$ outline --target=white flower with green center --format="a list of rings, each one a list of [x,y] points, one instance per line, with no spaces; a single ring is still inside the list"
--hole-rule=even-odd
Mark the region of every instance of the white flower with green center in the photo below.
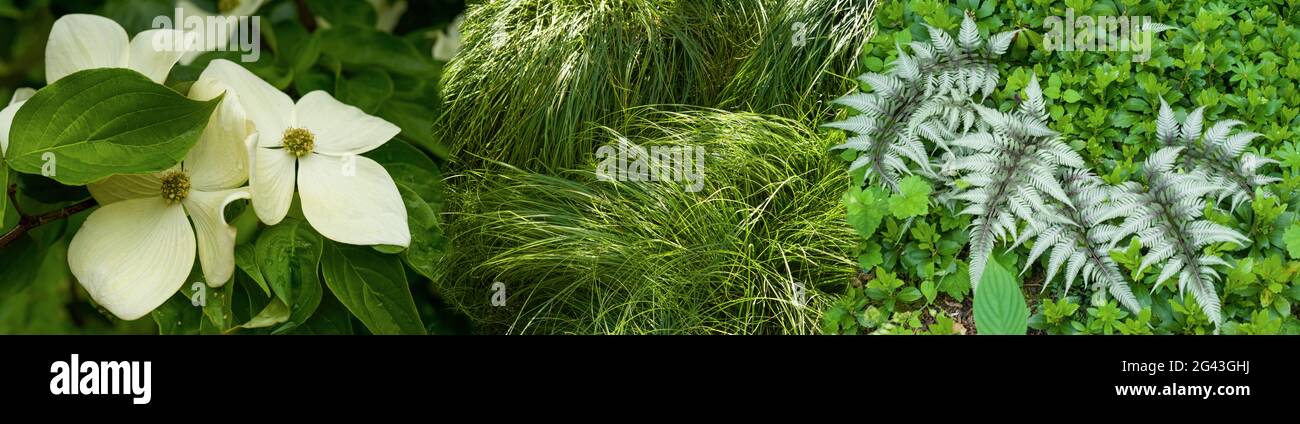
[[[199,100],[209,100],[226,92],[226,96],[209,121],[199,140],[179,165],[165,172],[148,175],[117,175],[87,186],[101,206],[88,217],[69,245],[68,261],[73,274],[96,302],[120,318],[130,321],[149,313],[177,292],[186,283],[197,253],[205,283],[216,288],[229,281],[234,271],[234,249],[236,229],[225,221],[224,209],[232,201],[251,198],[248,187],[240,187],[248,180],[247,147],[256,137],[235,97],[227,87],[215,81],[206,72],[191,86],[189,97]]]
[[[375,161],[360,155],[384,144],[401,131],[397,126],[337,100],[324,91],[314,91],[306,94],[295,104],[291,98],[237,64],[226,60],[214,60],[204,73],[231,88],[259,135],[249,146],[250,182],[255,212],[264,224],[273,225],[279,223],[289,211],[296,186],[303,214],[312,227],[328,239],[347,244],[409,246],[410,237],[405,206],[394,182],[386,170]]]
[[[98,68],[128,68],[139,72],[157,83],[163,83],[183,52],[184,48],[171,48],[165,43],[179,39],[169,36],[175,30],[149,30],[141,32],[134,39],[129,39],[125,30],[114,21],[100,16],[81,14],[70,14],[59,18],[53,25],[45,50],[46,78],[49,85],[66,76],[79,71]],[[30,89],[23,88],[16,91],[9,104],[0,113],[0,154],[7,151],[10,126],[18,110],[35,92]],[[155,50],[153,41],[156,36],[164,41],[164,50]]]
[[[242,17],[255,15],[266,0],[218,0],[217,5],[218,10],[215,14],[200,7],[188,0],[177,1],[177,6],[185,16],[196,16],[202,18],[204,22],[208,22],[210,17]],[[229,44],[230,35],[234,34],[238,26],[238,20],[224,20],[225,30],[220,34],[211,34],[213,40],[207,40],[203,38],[208,30],[206,26],[194,34],[199,35],[196,45],[182,56],[180,62],[187,65],[193,62],[193,60],[206,51],[224,51]],[[184,23],[175,23],[179,26]],[[222,37],[217,35],[227,35]]]

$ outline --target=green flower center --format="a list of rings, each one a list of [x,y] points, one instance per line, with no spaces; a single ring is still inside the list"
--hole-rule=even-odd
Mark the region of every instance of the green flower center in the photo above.
[[[218,0],[218,11],[223,14],[229,13],[240,5],[240,0]]]
[[[190,178],[182,171],[174,171],[164,175],[161,179],[161,195],[163,199],[169,203],[176,203],[182,201],[187,197],[191,187]]]
[[[283,146],[286,151],[297,157],[301,157],[313,151],[314,147],[314,135],[306,129],[302,128],[287,128],[283,135]]]

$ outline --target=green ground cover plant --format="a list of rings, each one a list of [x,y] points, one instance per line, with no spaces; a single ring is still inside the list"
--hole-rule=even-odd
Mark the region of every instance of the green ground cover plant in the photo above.
[[[986,156],[1002,146],[1024,149],[1025,142],[1005,144],[998,140],[1029,136],[1057,140],[1069,149],[1052,148],[1065,156],[1034,158],[1031,166],[1068,166],[1079,171],[1049,171],[1025,180],[1040,193],[1012,190],[1001,211],[1014,217],[997,223],[1002,242],[993,243],[1022,271],[1017,279],[1033,313],[1027,318],[1031,331],[1053,334],[1274,334],[1300,331],[1293,313],[1295,264],[1287,242],[1297,204],[1293,161],[1296,93],[1296,31],[1292,4],[1227,2],[1034,1],[1023,4],[989,1],[918,1],[883,4],[877,11],[878,34],[870,43],[863,64],[867,73],[901,72],[919,42],[961,48],[979,44],[977,35],[1018,31],[997,66],[1000,82],[987,98],[977,95],[968,104],[984,123],[969,123],[960,111],[948,117],[962,123],[928,130],[923,120],[912,120],[931,152],[948,153],[943,141],[973,150],[906,163],[890,162],[896,169],[913,168],[940,192],[954,191],[952,198],[940,195],[929,213],[915,218],[891,216],[887,199],[907,193],[872,181],[845,194],[850,219],[875,225],[854,225],[863,239],[858,249],[860,272],[889,275],[919,286],[935,279],[936,270],[952,270],[960,266],[934,266],[927,262],[953,262],[968,268],[985,260],[971,245],[949,249],[936,260],[923,249],[936,227],[962,231],[952,211],[972,212],[977,218],[999,205],[983,202],[1006,177],[1006,153]],[[1049,51],[1050,19],[1068,16],[1149,16],[1154,37],[1147,61],[1134,51]],[[875,245],[877,227],[918,228],[917,235],[898,230],[898,240],[910,240],[898,257],[927,258],[923,263],[889,262],[889,254]],[[980,272],[970,272],[970,278],[952,277],[964,289],[942,294],[962,302],[968,287],[975,293],[974,316],[980,317]],[[827,317],[870,315],[877,304],[842,304]],[[892,94],[886,79],[864,81],[865,92]],[[843,332],[870,331],[874,326],[847,326],[827,320],[828,327]],[[927,310],[931,302],[914,301],[902,313]],[[847,148],[845,161],[860,160],[861,149]],[[986,225],[972,221],[970,239]],[[950,315],[961,317],[963,308],[954,308]],[[1019,109],[1022,117],[1004,113]],[[1071,284],[1081,274],[1084,284]]]

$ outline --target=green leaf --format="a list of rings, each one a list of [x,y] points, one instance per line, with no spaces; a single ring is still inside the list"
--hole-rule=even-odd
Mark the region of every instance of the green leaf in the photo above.
[[[988,262],[977,291],[974,297],[974,314],[978,334],[1009,335],[1026,335],[1029,313],[1019,284],[1011,273],[992,257]]]
[[[374,334],[424,334],[425,330],[414,303],[401,263],[396,256],[381,254],[368,247],[345,245],[331,242],[326,244],[322,262],[322,273],[327,285],[342,304]]]
[[[163,171],[177,164],[197,141],[220,97],[206,102],[191,100],[129,69],[92,69],[74,73],[38,91],[14,117],[8,154],[9,164],[18,172],[46,175],[66,185],[84,185],[112,175],[146,173]]]
[[[895,218],[902,219],[928,214],[929,197],[933,188],[922,177],[913,175],[901,180],[899,184],[900,192],[893,195],[889,198],[889,209]]]
[[[877,243],[873,241],[869,241],[864,244],[863,252],[858,255],[858,263],[861,270],[865,272],[883,263],[883,256],[881,246]]]
[[[1288,228],[1283,237],[1285,242],[1288,254],[1293,259],[1300,259],[1300,224],[1293,224]]]
[[[0,298],[7,298],[29,287],[35,280],[46,253],[44,248],[31,238],[29,234],[25,234],[0,251]]]
[[[1077,91],[1073,89],[1067,89],[1063,94],[1063,98],[1066,102],[1071,103],[1075,103],[1082,100],[1082,95]]]
[[[900,290],[899,295],[899,299],[905,302],[913,302],[922,298],[923,296],[921,292],[917,288],[913,287],[907,287]]]
[[[245,244],[236,246],[234,254],[236,265],[260,287],[265,295],[271,295],[271,291],[256,261],[254,246]]]
[[[925,297],[928,304],[933,302],[937,296],[938,291],[936,285],[933,280],[926,280],[921,283],[920,287],[920,291]]]
[[[340,84],[338,96],[342,101],[357,107],[369,114],[376,114],[379,108],[393,96],[394,92],[393,81],[389,75],[381,70],[371,68],[345,80],[343,84]]]
[[[203,286],[206,293],[204,297],[205,301],[201,308],[205,317],[200,326],[200,332],[204,334],[221,334],[234,327],[234,320],[232,314],[231,294],[233,286],[232,282],[228,282],[221,287],[215,288]],[[192,289],[193,283],[187,283]]]
[[[194,306],[186,291],[180,290],[150,314],[158,326],[159,334],[168,335],[194,335],[200,333],[200,328],[204,319],[202,309]]]
[[[304,322],[314,313],[321,300],[322,292],[318,272],[322,250],[322,239],[312,228],[301,220],[287,218],[281,223],[263,230],[254,246],[255,258],[263,277],[277,298],[290,308],[291,314],[290,319],[282,326],[276,329],[276,333],[287,331]]]
[[[449,159],[450,155],[446,147],[433,136],[433,121],[436,111],[425,104],[402,100],[394,98],[384,103],[378,111],[378,116],[393,123],[401,129],[400,137],[408,140],[439,158],[444,160]],[[431,104],[436,104],[435,98]]]
[[[853,186],[841,198],[846,207],[847,220],[862,238],[869,238],[875,233],[887,211],[886,196],[885,192],[879,188],[873,187],[864,190]]]
[[[316,313],[304,323],[293,330],[290,334],[323,335],[348,335],[353,334],[352,323],[352,316],[346,308],[330,293],[325,293]]]
[[[333,27],[320,32],[323,52],[336,58],[346,66],[355,67],[377,66],[393,72],[426,78],[435,76],[437,69],[430,54],[417,51],[409,42],[397,36],[379,31],[373,27],[363,27],[352,25]]]
[[[239,326],[241,328],[252,329],[270,327],[288,321],[291,314],[289,308],[279,298],[274,298],[263,310],[247,322]]]

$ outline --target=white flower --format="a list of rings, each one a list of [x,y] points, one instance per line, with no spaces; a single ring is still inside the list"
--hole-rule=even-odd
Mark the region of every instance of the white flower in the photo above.
[[[245,145],[257,137],[232,95],[228,92],[196,144],[177,167],[159,174],[114,176],[87,186],[101,206],[88,217],[69,245],[68,262],[74,275],[95,301],[120,318],[130,321],[147,314],[163,303],[185,284],[197,254],[206,283],[216,288],[229,281],[234,271],[234,249],[236,229],[225,222],[224,208],[234,200],[251,198],[248,187],[239,187],[247,181],[247,157]],[[205,73],[191,87],[189,97],[199,100],[209,100],[229,90]]]
[[[214,14],[196,5],[188,0],[181,0],[176,3],[184,16],[194,16],[202,18],[202,22],[208,22],[210,17],[241,17],[254,15],[267,0],[218,0],[218,13]],[[223,20],[225,27],[224,32],[210,34],[213,40],[206,40],[209,30],[206,24],[197,31],[191,34],[197,35],[196,44],[182,56],[180,62],[187,65],[193,62],[198,56],[207,51],[223,51],[229,43],[231,34],[235,34],[238,24],[238,20]],[[174,23],[179,27],[184,23]],[[222,37],[216,35],[226,35]]]
[[[455,54],[461,50],[461,38],[460,27],[465,19],[463,14],[456,17],[445,31],[435,31],[434,36],[435,41],[432,50],[432,56],[437,60],[445,62],[450,60]]]
[[[183,49],[155,50],[153,41],[156,36],[168,40],[173,39],[166,34],[175,30],[150,30],[141,32],[133,39],[129,39],[124,29],[114,21],[100,16],[81,14],[70,14],[62,17],[54,22],[45,51],[46,75],[47,83],[51,84],[68,75],[82,70],[100,68],[130,68],[158,83],[163,83],[180,56]],[[7,151],[9,132],[18,109],[34,94],[33,90],[24,88],[16,91],[9,105],[0,111],[0,153]]]
[[[337,242],[360,245],[382,245],[409,246],[410,238],[405,207],[394,182],[385,169],[375,161],[360,155],[381,145],[401,132],[397,126],[338,101],[324,91],[309,92],[295,104],[290,97],[233,62],[221,59],[212,61],[205,73],[233,90],[259,135],[248,147],[251,167],[250,184],[255,212],[264,223],[274,226],[285,217],[290,207],[296,185],[303,213],[308,222],[322,235]]]

